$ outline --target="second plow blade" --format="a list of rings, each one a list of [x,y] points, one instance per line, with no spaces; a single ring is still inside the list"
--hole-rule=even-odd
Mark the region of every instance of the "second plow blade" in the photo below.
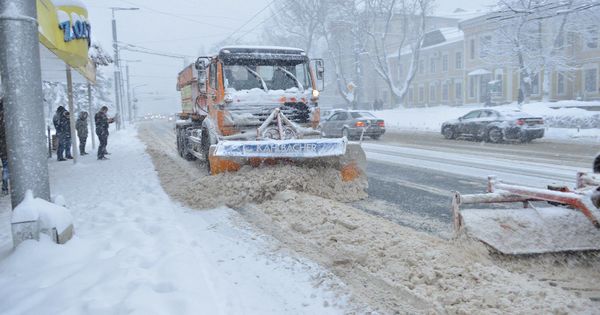
[[[510,255],[529,254],[540,254],[544,253],[600,250],[600,230],[593,226],[588,219],[581,212],[564,207],[535,207],[531,204],[529,208],[509,209],[465,209],[460,211],[462,229],[470,236],[485,243],[501,253]]]

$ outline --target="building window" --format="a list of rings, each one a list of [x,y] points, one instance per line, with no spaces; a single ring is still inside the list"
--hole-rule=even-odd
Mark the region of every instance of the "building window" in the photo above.
[[[495,71],[495,75],[492,87],[492,92],[496,93],[498,95],[503,95],[503,71],[502,69],[498,69]]]
[[[443,72],[447,72],[448,70],[448,55],[443,55],[442,60],[442,70]]]
[[[540,89],[539,74],[533,74],[535,75],[531,76],[531,94],[534,95],[540,95]]]
[[[470,76],[469,79],[469,98],[475,98],[476,90],[476,79],[474,76]]]
[[[419,88],[419,101],[420,103],[424,102],[424,88],[425,87],[421,86]]]
[[[590,93],[597,93],[598,91],[598,86],[597,69],[593,68],[591,69],[586,69],[585,72],[585,92]]]
[[[430,93],[429,102],[430,104],[434,102],[435,102],[436,98],[436,88],[435,84],[431,84],[433,85],[430,85]]]
[[[479,54],[481,58],[486,57],[488,54],[488,50],[490,46],[492,41],[492,37],[490,35],[486,35],[486,36],[481,37],[480,42],[480,49]]]
[[[456,69],[462,69],[462,52],[460,51],[456,53],[456,64],[455,62]]]
[[[589,49],[597,49],[599,46],[598,41],[599,43],[599,33],[598,26],[594,25],[588,27],[585,36],[586,47]]]
[[[456,82],[455,85],[455,98],[458,100],[462,100],[462,93],[463,95],[462,88],[462,82]]]
[[[442,100],[444,101],[448,101],[449,95],[449,90],[448,83],[443,83],[442,88]]]
[[[557,94],[560,95],[565,95],[566,91],[566,87],[565,76],[563,73],[558,73],[557,76]]]
[[[419,60],[419,74],[424,74],[424,60]]]
[[[436,64],[435,59],[436,58],[432,57],[430,59],[430,73],[435,73],[436,71]]]
[[[470,59],[474,59],[475,57],[475,39],[471,39],[470,42]]]
[[[409,102],[414,102],[414,90],[411,86],[411,88],[409,88],[408,94],[408,98]]]

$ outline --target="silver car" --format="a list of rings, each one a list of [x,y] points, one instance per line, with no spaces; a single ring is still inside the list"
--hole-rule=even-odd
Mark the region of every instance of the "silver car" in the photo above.
[[[351,111],[345,110],[337,112],[321,123],[321,133],[323,137],[345,137],[350,140],[357,139],[364,133],[364,136],[368,136],[373,139],[379,139],[385,132],[385,125],[384,120],[376,117],[370,113],[365,111]]]

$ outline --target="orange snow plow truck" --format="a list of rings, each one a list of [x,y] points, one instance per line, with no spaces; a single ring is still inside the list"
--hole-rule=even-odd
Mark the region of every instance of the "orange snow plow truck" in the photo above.
[[[222,48],[216,56],[198,57],[196,62],[183,69],[178,76],[177,90],[182,94],[182,111],[176,125],[177,148],[180,155],[189,160],[199,159],[205,161],[211,174],[236,171],[245,165],[259,166],[281,163],[300,165],[333,167],[339,170],[344,181],[353,181],[365,175],[366,155],[358,143],[349,143],[346,138],[322,139],[318,130],[320,115],[318,104],[319,96],[324,84],[324,65],[321,59],[311,60],[302,49],[277,47],[234,46]]]

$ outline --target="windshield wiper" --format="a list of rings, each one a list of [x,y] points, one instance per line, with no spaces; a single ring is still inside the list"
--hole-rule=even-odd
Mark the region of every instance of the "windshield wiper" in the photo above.
[[[296,76],[286,69],[280,66],[277,66],[277,70],[278,69],[282,71],[287,75],[293,79],[296,83],[297,87],[302,91],[304,91],[304,88],[300,81],[298,80]]]
[[[262,87],[265,92],[268,92],[268,89],[266,84],[262,77],[255,71],[250,68],[251,67],[245,66],[246,70],[256,77],[256,78],[260,80]]]

